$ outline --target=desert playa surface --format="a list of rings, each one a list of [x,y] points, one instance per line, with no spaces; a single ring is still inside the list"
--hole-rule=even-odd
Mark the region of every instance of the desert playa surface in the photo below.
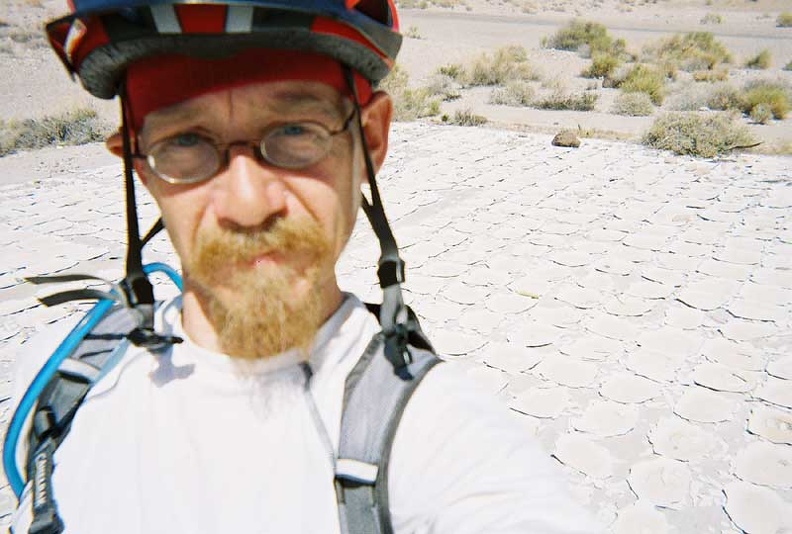
[[[439,115],[395,125],[390,156],[380,177],[386,205],[408,266],[406,294],[439,352],[460,365],[511,408],[514,415],[560,464],[575,495],[611,533],[718,532],[782,533],[792,531],[792,160],[785,149],[792,140],[791,119],[759,124],[740,118],[763,143],[751,153],[735,152],[709,159],[675,155],[638,144],[641,135],[691,82],[683,78],[650,117],[627,117],[611,112],[619,89],[588,86],[593,82],[578,75],[592,61],[578,52],[541,48],[540,42],[576,17],[600,22],[635,51],[651,41],[684,31],[712,31],[736,57],[728,79],[738,85],[758,76],[789,81],[791,72],[781,69],[792,60],[792,28],[777,28],[776,17],[792,6],[782,1],[732,2],[487,2],[470,0],[403,10],[402,27],[416,37],[406,38],[402,63],[413,88],[423,87],[442,65],[465,62],[506,45],[524,46],[530,63],[542,73],[535,90],[598,91],[594,111],[549,110],[489,104],[491,87],[460,88],[458,99],[441,102]],[[26,276],[80,271],[115,280],[122,276],[124,228],[121,165],[97,143],[14,153],[0,158],[0,395],[3,427],[10,418],[14,363],[20,345],[50,324],[88,309],[83,304],[44,308],[35,298],[42,290],[24,282]],[[93,102],[69,82],[57,60],[33,38],[23,42],[7,38],[0,52],[0,115],[4,120],[40,117],[90,105],[108,122],[118,115],[113,102]],[[342,287],[374,302],[380,298],[374,270],[378,244],[362,219],[337,270]],[[60,13],[60,2],[10,1],[0,9],[6,35]],[[442,123],[442,118],[465,108],[490,120],[477,128]],[[177,264],[166,238],[153,240],[145,259]],[[582,134],[580,148],[552,147],[551,138],[564,127]],[[763,71],[741,68],[742,62],[768,48],[774,63]],[[16,502],[8,486],[0,489],[0,521],[8,522]],[[141,188],[141,216],[145,226],[156,220],[156,206]],[[157,281],[161,297],[174,294],[166,282]],[[710,13],[720,15],[721,23],[700,24]]]

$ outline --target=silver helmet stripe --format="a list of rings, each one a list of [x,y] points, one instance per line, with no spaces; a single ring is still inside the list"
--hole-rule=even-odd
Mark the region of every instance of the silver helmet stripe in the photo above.
[[[161,34],[182,34],[182,29],[173,5],[157,5],[149,7],[157,30]]]
[[[229,6],[226,17],[225,31],[228,33],[250,33],[252,29],[253,16],[254,10],[253,6]]]

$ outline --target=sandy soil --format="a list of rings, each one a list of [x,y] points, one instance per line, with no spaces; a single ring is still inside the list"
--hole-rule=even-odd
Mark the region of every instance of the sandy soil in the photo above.
[[[774,64],[768,71],[750,71],[734,67],[730,77],[736,86],[753,77],[782,77],[792,82],[792,72],[780,69],[792,59],[792,28],[776,28],[776,16],[791,5],[785,0],[761,0],[754,2],[731,0],[709,0],[705,1],[672,0],[648,2],[621,0],[603,0],[536,2],[528,0],[459,0],[454,8],[402,9],[401,28],[414,32],[420,38],[406,38],[400,60],[410,75],[412,85],[419,86],[442,64],[468,62],[478,54],[509,44],[520,44],[528,50],[530,60],[547,84],[580,92],[593,82],[578,75],[590,61],[576,53],[542,49],[539,42],[576,16],[604,23],[613,35],[627,40],[629,50],[637,52],[647,43],[677,32],[706,30],[714,33],[733,54],[737,65],[766,48],[771,52]],[[91,98],[75,83],[70,82],[39,31],[45,21],[63,13],[63,0],[7,0],[0,8],[0,47],[0,115],[3,120],[37,117],[80,107],[94,107],[108,122],[117,123],[118,111],[115,103]],[[489,90],[465,91],[461,100],[443,104],[444,114],[466,107],[485,116],[497,126],[547,132],[563,127],[584,129],[599,137],[637,140],[653,119],[625,117],[609,113],[618,90],[599,89],[600,97],[595,112],[562,112],[488,105]],[[752,127],[756,136],[764,141],[762,151],[789,153],[792,149],[792,119]],[[700,21],[707,13],[718,13],[723,23],[702,25]]]

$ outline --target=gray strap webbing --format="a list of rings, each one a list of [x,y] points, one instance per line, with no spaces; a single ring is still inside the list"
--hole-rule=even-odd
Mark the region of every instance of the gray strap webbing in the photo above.
[[[34,481],[34,504],[31,532],[43,534],[57,533],[63,531],[63,525],[58,515],[56,503],[51,491],[52,457],[56,449],[67,435],[74,415],[95,381],[107,371],[106,366],[113,363],[111,358],[117,348],[124,340],[126,334],[138,327],[141,319],[139,312],[123,307],[118,307],[108,313],[96,327],[87,335],[74,352],[65,360],[39,396],[33,417],[33,428],[29,435],[26,470],[29,480]]]
[[[403,412],[412,394],[428,371],[440,361],[432,352],[410,346],[411,363],[407,367],[407,373],[398,376],[390,362],[384,357],[382,333],[378,333],[370,342],[364,354],[347,378],[344,400],[339,447],[339,455],[336,465],[336,484],[341,532],[347,534],[392,533],[388,497],[388,467],[392,442]]]

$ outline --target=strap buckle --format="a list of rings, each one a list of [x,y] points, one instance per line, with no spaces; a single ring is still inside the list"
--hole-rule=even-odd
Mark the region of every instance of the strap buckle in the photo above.
[[[381,261],[377,271],[380,287],[384,288],[403,283],[405,280],[405,263],[401,258],[397,257],[396,259],[390,259]]]

